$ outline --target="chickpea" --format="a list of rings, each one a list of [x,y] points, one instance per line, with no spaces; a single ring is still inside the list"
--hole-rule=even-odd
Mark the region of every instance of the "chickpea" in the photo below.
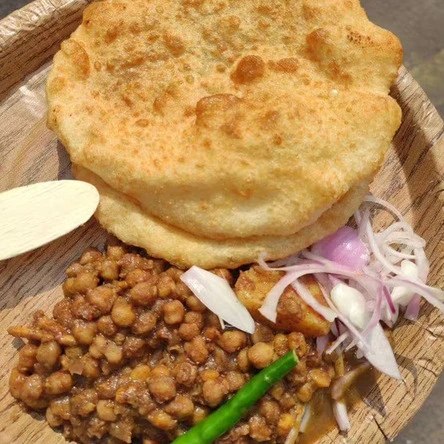
[[[60,345],[55,341],[45,342],[40,344],[37,351],[36,357],[37,361],[45,366],[49,370],[56,366],[57,363],[62,352]]]
[[[113,336],[117,333],[118,329],[118,327],[114,323],[111,317],[111,316],[106,315],[108,316],[103,316],[98,319],[97,323],[97,327],[98,331],[104,335],[109,337]]]
[[[25,379],[24,380],[21,389],[20,398],[26,402],[27,399],[33,400],[37,400],[41,397],[43,393],[44,383],[43,378],[37,374],[33,374]]]
[[[57,399],[53,400],[50,402],[50,406],[52,413],[56,416],[68,421],[71,415],[70,412],[70,403],[68,395],[63,397],[58,397]]]
[[[164,402],[170,400],[176,396],[176,387],[174,379],[168,376],[157,376],[151,377],[148,381],[148,387],[151,393],[158,402]]]
[[[200,422],[208,416],[209,412],[209,410],[207,408],[199,406],[195,406],[192,419],[192,424],[195,425]]]
[[[261,414],[269,424],[273,424],[273,425],[277,423],[279,419],[281,411],[278,403],[271,399],[263,399],[260,403],[259,410]]]
[[[280,436],[287,436],[290,432],[294,425],[295,421],[295,420],[292,415],[288,413],[285,413],[280,416],[278,423],[277,431]]]
[[[177,383],[187,386],[192,386],[196,380],[197,374],[197,367],[187,362],[183,362],[176,365],[173,370],[173,375],[175,376]]]
[[[192,295],[191,291],[182,281],[178,280],[175,285],[176,285],[175,290],[175,295],[176,293],[178,299],[182,301],[186,301],[187,298]]]
[[[261,369],[266,367],[273,362],[274,349],[271,345],[263,342],[259,342],[254,345],[248,350],[248,357],[254,367]]]
[[[116,261],[122,258],[125,253],[125,251],[123,247],[118,245],[111,245],[107,247],[107,256],[111,259]]]
[[[69,277],[74,277],[82,271],[84,270],[84,267],[80,264],[81,263],[75,262],[69,266],[66,271],[66,275]]]
[[[86,271],[81,271],[74,279],[73,286],[74,294],[77,293],[82,294],[86,294],[88,290],[92,289],[97,287],[99,280],[96,275],[92,272]]]
[[[101,420],[111,422],[115,421],[117,418],[117,416],[114,410],[115,405],[113,401],[109,400],[99,400],[96,407],[97,415]]]
[[[233,330],[231,331],[224,331],[218,343],[218,345],[223,348],[226,352],[230,353],[234,353],[242,348],[246,345],[247,338],[245,333],[237,330]]]
[[[250,367],[250,361],[248,357],[248,348],[243,348],[239,353],[237,357],[237,362],[240,370],[244,372],[248,371]]]
[[[204,322],[202,314],[198,312],[190,311],[192,312],[187,312],[184,317],[184,322],[190,324],[195,324],[199,329],[200,330],[203,328]]]
[[[271,433],[271,429],[267,425],[264,419],[265,418],[255,415],[250,418],[249,423],[249,436],[258,442],[270,441]]]
[[[65,350],[65,356],[71,359],[78,359],[82,357],[83,355],[83,351],[81,347],[78,347],[75,346],[71,347],[66,347]]]
[[[185,340],[188,341],[192,340],[194,338],[199,335],[200,331],[200,330],[197,324],[182,323],[179,328],[178,332],[180,337]]]
[[[294,398],[290,393],[284,393],[279,401],[279,403],[282,407],[284,410],[288,410],[296,405],[297,401]]]
[[[46,409],[46,413],[45,416],[47,421],[50,426],[54,428],[58,427],[63,424],[63,419],[53,414],[51,407],[49,407]]]
[[[82,358],[83,367],[82,372],[82,376],[83,376],[90,379],[97,379],[100,375],[100,373],[99,362],[91,356],[87,355]]]
[[[192,400],[186,396],[182,395],[179,395],[165,407],[165,411],[173,417],[180,420],[184,419],[193,415],[194,411],[194,405]]]
[[[200,377],[202,381],[213,380],[219,378],[220,374],[217,370],[209,369],[205,369],[200,372]]]
[[[151,366],[142,364],[137,366],[131,371],[130,378],[134,380],[146,381],[151,372]]]
[[[36,358],[38,347],[35,345],[28,343],[21,348],[19,353],[19,357],[18,368],[20,371],[25,372],[33,369],[34,365],[36,362]]]
[[[229,390],[228,382],[221,378],[214,380],[211,379],[204,382],[202,388],[202,394],[205,401],[210,407],[214,407],[220,404]]]
[[[118,297],[114,303],[111,314],[112,319],[115,324],[122,327],[128,327],[135,323],[136,315],[131,305],[122,297]]]
[[[209,340],[214,342],[218,341],[221,337],[222,335],[220,331],[220,330],[215,327],[214,327],[211,326],[204,329],[203,336]]]
[[[114,422],[110,422],[108,432],[111,437],[116,438],[109,441],[113,442],[119,442],[131,443],[131,437],[132,435],[131,428],[128,427],[128,424],[123,421],[118,421]]]
[[[93,341],[97,331],[97,326],[95,322],[88,322],[80,320],[75,320],[72,327],[72,332],[74,337],[79,344],[86,345],[90,345]]]
[[[185,343],[184,349],[186,353],[194,362],[198,364],[203,364],[208,358],[209,354],[204,339],[200,336],[196,336],[192,341]]]
[[[148,311],[146,312],[142,312],[137,318],[131,329],[134,334],[141,336],[146,335],[152,331],[156,325],[157,321],[157,315],[152,312]]]
[[[147,270],[136,269],[131,271],[126,275],[125,280],[131,288],[135,286],[139,283],[146,281],[150,281],[156,283],[157,283],[158,278],[153,276],[152,272]]]
[[[113,342],[112,341],[108,341],[103,353],[108,362],[112,364],[117,364],[122,361],[123,355],[122,347],[121,347],[117,345]]]
[[[312,384],[309,382],[307,382],[300,387],[296,393],[298,398],[301,402],[306,403],[310,401],[313,395],[314,391]]]
[[[166,274],[161,274],[158,283],[157,282],[158,296],[161,298],[166,298],[168,297],[175,292],[176,286],[176,285],[174,281],[171,277]]]
[[[282,381],[280,381],[274,385],[270,390],[270,394],[275,400],[279,401],[282,397],[285,392],[285,389],[283,385]]]
[[[185,314],[185,310],[183,305],[180,301],[176,300],[174,301],[168,302],[163,305],[164,320],[166,324],[172,325],[181,323],[183,319]]]
[[[27,376],[20,372],[17,368],[13,368],[10,375],[9,382],[9,388],[12,395],[14,397],[18,399],[21,399],[22,395],[22,388],[25,383],[27,379]]]
[[[53,395],[59,395],[70,391],[73,385],[73,380],[70,374],[62,371],[58,371],[49,375],[45,382],[45,389],[46,393]]]
[[[288,337],[286,335],[282,334],[276,334],[273,340],[273,347],[275,351],[278,356],[282,356],[287,352],[289,351]]]
[[[63,293],[65,297],[69,297],[74,295],[76,294],[75,281],[75,277],[68,277],[70,278],[66,279],[62,286]]]
[[[291,332],[288,336],[288,341],[289,349],[294,350],[300,359],[302,357],[307,353],[308,347],[303,334],[299,332]]]
[[[88,248],[82,255],[79,261],[80,264],[83,265],[89,264],[94,262],[98,260],[102,257],[102,255],[97,249],[93,248]]]
[[[254,332],[251,337],[253,344],[255,344],[259,342],[269,342],[273,341],[274,337],[273,331],[267,326],[260,324],[256,324],[256,328]]]
[[[314,383],[318,388],[325,388],[330,386],[331,382],[331,377],[328,371],[324,370],[320,368],[316,368],[318,369],[313,369],[309,371],[309,377]]]
[[[196,296],[192,295],[188,297],[187,296],[186,303],[187,307],[192,311],[199,312],[203,312],[207,309],[206,308],[205,306]]]
[[[151,374],[152,377],[163,376],[170,376],[171,374],[171,372],[169,368],[165,365],[157,365],[152,369]]]
[[[109,259],[102,261],[99,267],[99,274],[101,278],[107,281],[112,281],[118,279],[119,275],[119,266],[117,262]]]
[[[228,383],[230,392],[235,392],[237,391],[245,384],[246,380],[245,375],[239,372],[233,371],[228,371],[226,375],[226,379]]]
[[[72,415],[77,415],[85,417],[95,411],[98,400],[98,396],[94,389],[86,389],[72,396],[70,402],[70,410]]]
[[[156,427],[162,430],[170,430],[175,428],[178,422],[172,418],[169,414],[161,410],[156,410],[149,414],[148,417],[149,422]]]
[[[111,310],[113,306],[114,302],[116,298],[116,293],[115,289],[109,286],[103,285],[87,291],[86,299],[89,303],[95,306],[100,310],[102,314],[108,314]]]
[[[158,294],[158,288],[149,281],[148,281],[138,283],[131,289],[129,293],[132,301],[140,305],[145,306],[151,306],[156,299]]]

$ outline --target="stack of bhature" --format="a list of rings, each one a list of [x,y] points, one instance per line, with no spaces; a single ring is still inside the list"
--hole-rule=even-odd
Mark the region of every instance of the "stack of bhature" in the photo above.
[[[70,154],[75,176],[96,185],[102,197],[96,216],[102,226],[128,244],[143,247],[148,253],[180,266],[235,267],[254,261],[264,252],[268,259],[277,259],[301,250],[345,224],[367,193],[369,183],[380,168],[401,119],[400,107],[388,94],[402,60],[402,50],[396,36],[370,23],[357,0],[253,1],[224,1],[186,0],[171,2],[140,0],[95,2],[85,10],[82,24],[56,55],[48,83],[49,123]]]

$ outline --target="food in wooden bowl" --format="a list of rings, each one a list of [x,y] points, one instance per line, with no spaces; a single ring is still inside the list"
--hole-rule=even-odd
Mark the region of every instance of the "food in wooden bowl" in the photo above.
[[[54,427],[62,426],[66,437],[84,442],[142,439],[147,443],[189,439],[184,432],[233,395],[240,385],[291,348],[298,351],[302,362],[273,389],[240,422],[220,438],[220,442],[294,442],[312,416],[306,404],[318,389],[331,386],[334,414],[341,430],[349,430],[344,392],[369,364],[396,378],[400,372],[380,321],[392,325],[404,305],[412,318],[420,307],[416,292],[441,309],[442,293],[425,286],[428,268],[423,243],[400,216],[395,225],[378,234],[373,233],[368,205],[381,204],[370,197],[358,212],[370,181],[381,165],[400,120],[399,107],[387,94],[402,59],[397,38],[369,23],[357,2],[301,2],[296,5],[246,3],[227,7],[210,2],[178,2],[174,5],[140,2],[100,2],[85,11],[84,23],[57,55],[48,86],[50,124],[71,154],[76,176],[97,185],[102,199],[97,217],[103,226],[126,242],[143,248],[150,254],[190,270],[184,273],[164,261],[112,247],[105,253],[90,250],[68,270],[64,300],[55,307],[53,318],[38,312],[30,327],[11,327],[10,332],[31,342],[21,350],[19,363],[11,378],[11,392],[33,409],[46,409],[48,421]],[[196,384],[190,389],[174,372],[181,362],[196,368]],[[354,212],[358,230],[341,229],[330,238],[304,249],[344,224]],[[233,302],[233,288],[255,317],[256,323]],[[227,267],[220,280],[194,265],[206,268]],[[357,347],[357,361],[344,361],[345,349]],[[305,275],[314,275],[320,285],[306,286]],[[237,328],[220,326],[217,316]],[[260,267],[248,269],[247,263],[258,260]],[[277,263],[264,263],[264,259],[282,259]],[[165,294],[163,280],[171,281]],[[146,320],[151,330],[140,330]],[[242,337],[240,349],[231,348]],[[113,385],[108,393],[101,383]]]

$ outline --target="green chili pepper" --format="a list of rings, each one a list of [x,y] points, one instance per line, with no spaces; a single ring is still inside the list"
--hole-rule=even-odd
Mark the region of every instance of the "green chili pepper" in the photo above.
[[[230,399],[217,410],[196,425],[187,432],[176,439],[172,444],[210,444],[236,424],[253,404],[267,392],[270,387],[280,380],[292,369],[297,365],[299,361],[295,351],[290,351],[281,358],[257,374]]]

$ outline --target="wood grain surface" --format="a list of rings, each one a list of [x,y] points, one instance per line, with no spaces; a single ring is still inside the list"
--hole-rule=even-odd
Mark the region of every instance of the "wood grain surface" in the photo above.
[[[81,10],[89,1],[41,0],[0,22],[0,156],[0,191],[29,183],[70,177],[69,159],[61,145],[46,127],[44,87],[51,56],[80,20]],[[444,136],[443,122],[421,89],[408,72],[401,70],[397,84],[392,93],[403,109],[403,123],[394,140],[392,149],[383,168],[372,185],[372,192],[396,205],[428,243],[426,252],[431,261],[430,284],[444,287],[444,216],[443,211],[444,189]],[[38,250],[7,261],[0,262],[0,443],[63,443],[63,437],[48,426],[41,415],[26,412],[8,393],[8,376],[17,358],[17,349],[23,344],[7,335],[6,330],[10,325],[26,323],[37,308],[48,312],[62,296],[60,285],[64,278],[64,270],[88,246],[103,247],[108,235],[91,219],[87,224],[68,235]],[[444,362],[444,324],[442,315],[424,305],[416,323],[402,321],[395,330],[396,354],[403,378],[400,382],[381,376],[363,402],[353,408],[351,415],[352,429],[345,439],[333,430],[320,442],[381,443],[396,436],[423,403],[442,370]],[[381,218],[377,222],[384,226],[390,220]]]

